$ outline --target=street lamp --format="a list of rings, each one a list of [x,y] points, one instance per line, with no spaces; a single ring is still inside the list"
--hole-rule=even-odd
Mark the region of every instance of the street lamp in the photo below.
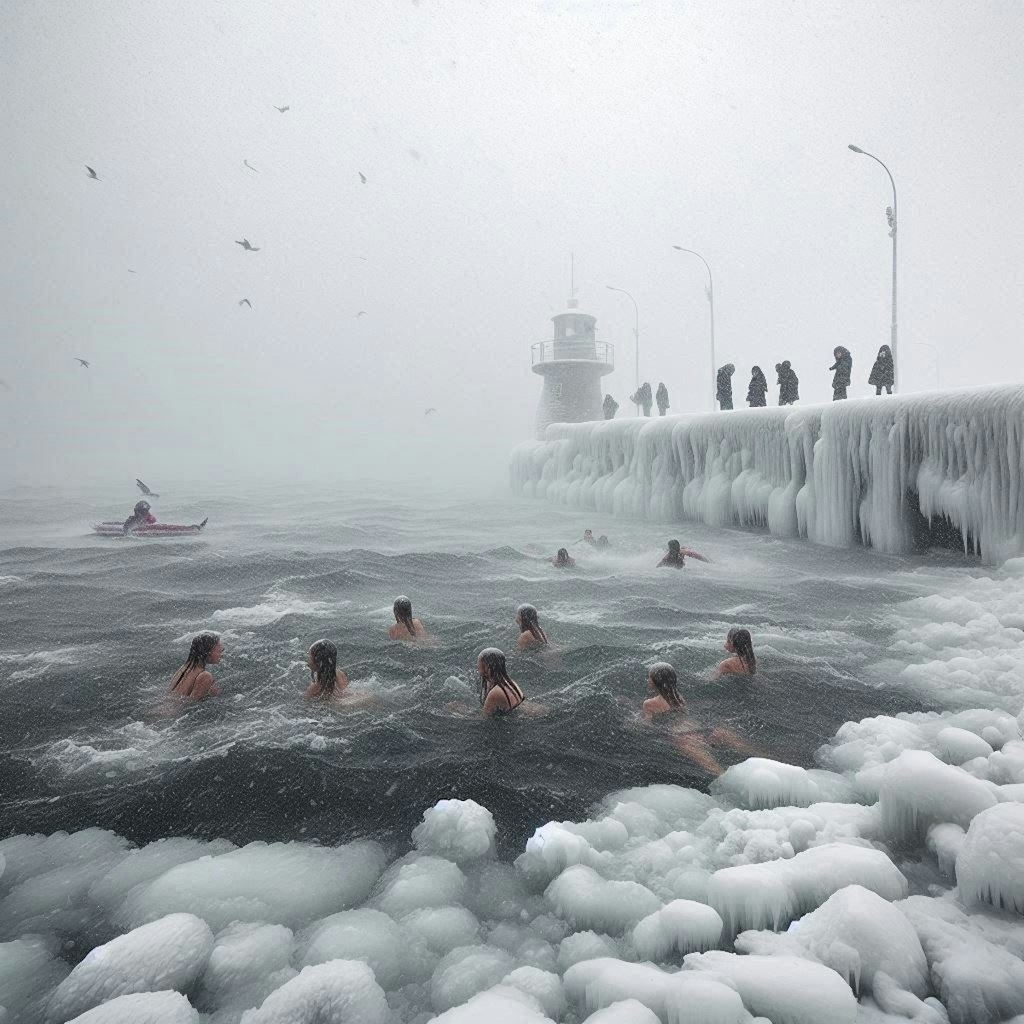
[[[632,301],[635,313],[635,325],[634,329],[635,345],[635,393],[639,391],[640,386],[639,375],[639,311],[637,303],[632,294],[625,290],[611,285],[606,285],[607,289],[624,294]],[[639,416],[640,405],[636,404],[636,414]]]
[[[709,286],[707,294],[710,306],[710,346],[711,368],[711,410],[714,411],[717,392],[715,342],[714,314],[713,279],[710,266],[701,254],[693,250],[682,247],[678,245],[672,245],[675,250],[697,256],[706,267],[709,278]]]
[[[892,175],[885,163],[877,157],[850,143],[848,148],[855,153],[867,156],[880,164],[886,172],[892,185],[893,197],[893,206],[887,211],[890,228],[890,236],[892,240],[892,293],[891,316],[891,337],[890,346],[893,358],[894,378],[894,391],[899,391],[899,361],[897,355],[897,196],[895,183]]]

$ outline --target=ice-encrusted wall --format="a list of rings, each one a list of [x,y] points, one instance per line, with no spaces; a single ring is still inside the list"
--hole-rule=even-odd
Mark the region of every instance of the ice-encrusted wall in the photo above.
[[[713,525],[762,526],[777,536],[802,537],[827,545],[846,546],[858,541],[893,554],[912,548],[912,492],[925,518],[945,517],[961,530],[965,545],[991,563],[1024,553],[1024,385],[1008,385],[856,400],[821,406],[753,409],[711,414],[550,425],[543,440],[522,443],[512,454],[511,479],[514,492],[575,507],[662,520],[696,520]]]

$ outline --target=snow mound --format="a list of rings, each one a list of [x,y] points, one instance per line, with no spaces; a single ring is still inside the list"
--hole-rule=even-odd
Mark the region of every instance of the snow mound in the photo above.
[[[940,730],[936,738],[938,748],[938,752],[943,759],[954,765],[961,765],[970,760],[977,757],[989,757],[993,752],[992,746],[984,739],[976,734],[960,728],[950,726]]]
[[[425,907],[435,907],[461,903],[466,889],[466,877],[457,865],[446,859],[412,853],[391,865],[377,884],[371,902],[373,906],[394,918],[401,917]]]
[[[615,1002],[603,1009],[597,1011],[585,1019],[584,1024],[660,1024],[659,1017],[651,1010],[635,999],[627,999]]]
[[[684,962],[684,971],[708,971],[727,979],[734,984],[747,1008],[753,1013],[767,1017],[775,1024],[854,1024],[857,1018],[857,1002],[848,986],[838,974],[823,965],[801,958],[784,955],[761,956],[712,951],[689,955]]]
[[[295,977],[269,995],[258,1009],[250,1009],[242,1015],[240,1024],[351,1024],[387,1024],[390,1015],[386,999],[371,970],[361,962],[338,960],[314,966],[307,966]]]
[[[790,806],[805,807],[818,802],[855,802],[856,796],[849,781],[837,773],[816,769],[810,770],[765,758],[752,757],[739,764],[730,767],[711,783],[710,791],[713,795],[730,801],[743,808],[756,809]]]
[[[1003,803],[980,812],[972,821],[956,860],[956,876],[962,900],[969,905],[985,904],[1024,915],[1024,803]]]
[[[545,897],[556,913],[575,927],[619,933],[636,924],[639,919],[661,908],[661,900],[645,887],[635,882],[606,880],[589,867],[578,865],[566,869],[546,888]]]
[[[563,939],[559,944],[557,959],[559,970],[564,973],[567,969],[580,961],[604,958],[618,959],[620,954],[616,941],[610,937],[589,930],[574,933]]]
[[[502,985],[514,987],[535,999],[547,1016],[557,1019],[562,1017],[566,1008],[566,1001],[561,980],[557,974],[529,966],[522,966],[513,971],[503,979]]]
[[[214,944],[214,935],[201,919],[189,914],[172,914],[120,936],[107,944],[93,948],[56,989],[47,1008],[47,1020],[59,1024],[118,996],[133,993],[190,989],[205,968]]]
[[[458,1006],[477,994],[500,983],[515,967],[512,957],[504,950],[487,944],[455,948],[444,957],[436,968],[430,981],[431,1003],[438,1012]]]
[[[476,944],[480,928],[477,918],[468,910],[462,907],[431,907],[415,911],[401,918],[400,925],[413,941],[417,941],[439,956],[443,956],[456,947]]]
[[[642,919],[635,927],[632,934],[633,945],[641,959],[662,962],[672,953],[685,954],[710,950],[718,945],[723,929],[723,920],[712,907],[689,900],[680,899],[671,902],[664,907]]]
[[[550,1018],[545,1015],[535,1000],[517,988],[502,985],[474,996],[464,1004],[450,1009],[431,1019],[431,1024],[553,1024]]]
[[[966,837],[965,830],[958,825],[950,823],[942,823],[929,827],[926,836],[926,848],[935,856],[940,872],[946,877],[951,879],[955,877],[955,869],[956,861]]]
[[[196,1005],[203,1010],[243,1010],[257,1006],[273,991],[297,975],[291,964],[293,945],[293,932],[284,926],[243,922],[238,922],[228,926],[216,935],[214,945],[196,997]]]
[[[57,943],[47,943],[41,936],[29,936],[22,939],[0,944],[0,1008],[6,1009],[12,1021],[29,1021],[40,1017],[50,994],[69,973],[70,967],[55,954]]]
[[[415,847],[422,852],[451,860],[461,864],[473,861],[493,853],[496,827],[492,814],[488,809],[471,800],[442,799],[423,814],[423,822],[414,829],[412,836]]]
[[[198,1013],[184,996],[174,990],[127,994],[117,997],[74,1018],[69,1024],[194,1024],[198,1019]]]

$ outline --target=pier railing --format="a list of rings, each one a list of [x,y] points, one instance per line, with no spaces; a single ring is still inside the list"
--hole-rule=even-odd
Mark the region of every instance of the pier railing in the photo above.
[[[534,343],[531,347],[531,364],[535,366],[542,363],[569,360],[582,360],[601,363],[612,369],[614,368],[614,345],[606,342],[585,338],[572,338],[551,340]]]

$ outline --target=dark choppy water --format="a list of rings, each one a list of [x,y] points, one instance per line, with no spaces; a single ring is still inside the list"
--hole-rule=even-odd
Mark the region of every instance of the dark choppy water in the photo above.
[[[505,848],[516,849],[534,828],[547,820],[580,817],[591,803],[617,787],[663,781],[703,787],[708,776],[679,757],[662,732],[642,726],[636,713],[645,694],[645,663],[660,658],[674,663],[695,718],[733,728],[767,755],[809,766],[815,748],[845,720],[913,708],[906,698],[887,690],[888,607],[912,594],[903,561],[859,551],[841,552],[749,534],[599,518],[506,498],[330,494],[264,490],[157,502],[161,521],[211,520],[205,536],[172,541],[93,538],[90,523],[125,516],[133,494],[51,498],[40,495],[0,498],[0,787],[5,804],[0,834],[102,826],[141,842],[168,835],[339,842],[358,836],[405,839],[427,806],[447,795],[475,799],[493,810]],[[487,722],[457,718],[445,708],[450,700],[475,701],[475,653],[491,644],[507,650],[514,678],[549,714]],[[170,711],[163,693],[187,649],[188,633],[214,627],[225,636],[226,657],[216,674],[222,698]],[[305,650],[322,635],[335,640],[354,687],[375,699],[360,711],[311,707],[302,701]],[[761,670],[755,682],[709,683],[728,626],[743,623],[754,633]],[[391,601],[406,593],[437,642],[417,647],[387,641]],[[541,655],[514,654],[516,605],[534,602],[557,649]],[[578,570],[556,571],[545,559],[588,527],[610,534],[615,548],[602,556],[577,543]],[[666,538],[674,535],[716,560],[681,572],[653,569]]]

